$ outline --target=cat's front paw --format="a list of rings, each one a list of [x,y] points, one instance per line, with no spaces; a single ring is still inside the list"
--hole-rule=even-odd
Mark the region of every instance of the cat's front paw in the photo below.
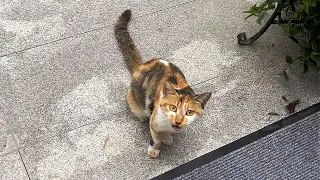
[[[160,152],[160,150],[159,149],[155,149],[151,146],[149,146],[148,151],[148,155],[152,158],[157,158]]]
[[[171,145],[173,142],[173,137],[170,135],[169,135],[164,138],[166,139],[162,139],[162,142],[167,145]]]

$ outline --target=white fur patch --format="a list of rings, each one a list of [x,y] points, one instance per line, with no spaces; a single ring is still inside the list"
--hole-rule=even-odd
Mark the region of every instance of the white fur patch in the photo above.
[[[148,108],[151,103],[151,101],[148,97],[148,96],[147,94],[145,101],[145,105],[146,105],[144,110],[144,114],[147,116],[150,116],[151,114],[150,109]]]
[[[159,106],[156,117],[155,118],[155,122],[157,125],[157,130],[160,131],[170,131],[168,132],[172,131],[172,127],[170,122],[169,122],[168,118],[164,113],[164,111],[163,113],[161,109]]]
[[[164,60],[159,60],[160,62],[167,66],[169,66],[169,62]]]
[[[151,146],[149,144],[148,151],[149,156],[152,156],[150,157],[155,158],[159,155],[160,151],[159,149],[155,149]]]
[[[198,116],[194,114],[195,115],[189,116],[185,116],[185,117],[188,121],[187,120],[187,125],[190,125],[191,123],[199,118]]]

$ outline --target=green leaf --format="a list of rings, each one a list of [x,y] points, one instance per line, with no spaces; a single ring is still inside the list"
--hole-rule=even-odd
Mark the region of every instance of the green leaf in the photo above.
[[[313,0],[302,0],[304,7],[305,12],[308,14],[310,13],[310,7],[312,2],[311,1]]]
[[[254,12],[255,11],[259,9],[255,3],[250,9],[250,10]]]
[[[320,53],[318,53],[312,52],[310,57],[311,57],[312,60],[316,61],[320,61]]]
[[[309,15],[310,12],[309,7],[310,6],[306,6],[305,8],[305,12]]]
[[[284,31],[284,36],[288,36],[293,35],[301,34],[302,30],[303,29],[297,28],[299,27],[292,26],[289,24],[283,24],[282,27]]]
[[[292,17],[296,19],[297,17],[298,19],[299,15],[297,12],[293,12]]]
[[[289,26],[290,35],[294,35],[299,34],[301,33],[300,29],[294,26]]]
[[[312,48],[304,48],[303,50],[303,54],[307,59],[310,55],[311,57],[312,52]]]
[[[288,64],[292,64],[293,62],[293,58],[290,56],[286,56],[286,61]]]
[[[264,12],[260,13],[256,21],[260,26],[262,20],[266,14],[267,13]]]
[[[290,34],[290,29],[288,24],[284,24],[283,26],[282,24],[282,27],[284,31],[284,36],[289,36]]]
[[[273,4],[269,6],[268,6],[266,10],[272,10],[276,8],[277,7]]]
[[[255,14],[251,14],[249,15],[245,18],[245,20],[254,15]]]
[[[250,13],[250,14],[254,12],[251,10],[247,10],[249,11],[245,11],[242,13]]]
[[[266,0],[266,2],[269,6],[273,4],[274,2],[274,0]]]
[[[311,4],[311,0],[302,0],[303,4],[307,6],[309,6]]]
[[[320,46],[316,41],[315,39],[312,44],[312,48],[314,52],[320,52]],[[319,41],[318,40],[318,42],[319,42]]]
[[[320,65],[318,68],[317,66],[317,71],[320,72]]]
[[[299,44],[301,48],[309,48],[309,44],[308,41],[307,41],[304,39],[303,39],[299,41]]]
[[[278,74],[287,81],[289,81],[289,77],[286,71],[285,70],[282,72]]]
[[[308,65],[306,60],[304,64],[304,69],[303,73],[304,75],[307,71],[308,73]]]
[[[310,5],[312,7],[316,7],[316,0],[311,0]]]

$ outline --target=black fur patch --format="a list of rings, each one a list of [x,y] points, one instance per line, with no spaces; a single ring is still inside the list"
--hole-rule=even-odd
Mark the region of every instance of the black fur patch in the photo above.
[[[149,146],[153,146],[154,145],[154,141],[151,139],[149,144],[151,145]]]
[[[169,82],[173,84],[178,85],[178,81],[176,77],[174,76],[170,76],[168,79]]]
[[[170,67],[173,73],[177,73],[180,74],[185,80],[185,77],[181,70],[176,66],[174,64],[170,63],[169,62],[170,66]]]
[[[154,108],[154,101],[151,100],[151,104],[150,102],[148,109],[149,107],[150,112],[153,112]]]
[[[148,108],[150,109],[150,113],[151,112],[154,110],[154,106],[155,98],[157,93],[157,89],[161,80],[165,74],[165,66],[161,64],[157,64],[157,65],[153,67],[150,71],[146,72],[146,73],[143,78],[144,79],[148,78],[148,81],[153,81],[153,87],[151,87],[151,95],[150,93],[149,98],[151,102]],[[147,84],[149,84],[148,82]]]
[[[181,95],[187,95],[191,97],[195,95],[195,94],[193,90],[189,85],[188,87],[181,89],[176,89],[176,92]]]
[[[145,95],[146,97],[145,91],[142,86],[142,84],[143,83],[139,82],[132,81],[131,85],[132,95],[135,101],[142,107],[146,106],[145,105]]]

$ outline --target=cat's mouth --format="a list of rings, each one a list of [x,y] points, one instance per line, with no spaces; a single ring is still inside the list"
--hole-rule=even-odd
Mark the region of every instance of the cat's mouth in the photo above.
[[[181,128],[180,127],[176,125],[172,125],[172,127],[173,131],[177,132],[180,131]]]

